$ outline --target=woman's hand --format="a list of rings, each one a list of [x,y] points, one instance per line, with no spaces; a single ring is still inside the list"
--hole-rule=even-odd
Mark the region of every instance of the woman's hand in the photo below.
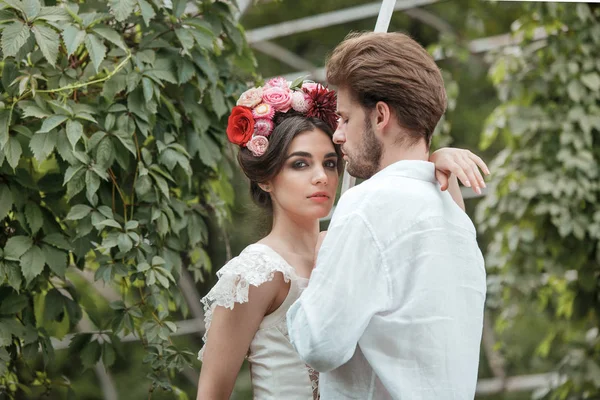
[[[429,160],[435,164],[436,172],[436,177],[441,186],[441,191],[448,189],[450,176],[454,175],[467,187],[471,187],[477,194],[481,194],[481,189],[486,187],[480,168],[486,176],[490,174],[488,167],[482,159],[470,151],[465,149],[449,148],[442,148],[431,154]]]

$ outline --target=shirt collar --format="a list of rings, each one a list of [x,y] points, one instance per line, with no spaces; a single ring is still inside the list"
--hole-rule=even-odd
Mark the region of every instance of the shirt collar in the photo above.
[[[435,176],[435,164],[429,161],[415,160],[401,160],[388,166],[374,175],[371,179],[377,179],[390,176],[398,176],[425,181],[433,183],[437,183],[437,180]]]

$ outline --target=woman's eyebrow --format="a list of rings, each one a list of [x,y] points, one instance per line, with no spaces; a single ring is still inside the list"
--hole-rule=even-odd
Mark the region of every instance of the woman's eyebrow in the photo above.
[[[312,158],[312,154],[308,153],[309,152],[300,151],[296,151],[287,156],[286,159],[288,159],[294,156],[299,156],[303,157]]]

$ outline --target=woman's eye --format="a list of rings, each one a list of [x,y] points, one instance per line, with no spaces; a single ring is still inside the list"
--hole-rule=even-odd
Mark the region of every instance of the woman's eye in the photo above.
[[[297,169],[306,167],[308,164],[304,161],[295,161],[292,165],[292,167]]]
[[[326,168],[335,169],[337,168],[337,162],[332,160],[328,160],[330,161],[326,161],[324,165],[325,165]]]

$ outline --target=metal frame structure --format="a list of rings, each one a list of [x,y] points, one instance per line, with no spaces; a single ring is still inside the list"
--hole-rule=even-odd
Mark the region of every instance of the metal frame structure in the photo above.
[[[325,68],[314,65],[291,51],[270,41],[277,38],[377,16],[376,31],[387,31],[393,12],[399,11],[434,28],[441,33],[454,34],[452,26],[442,18],[420,7],[440,2],[444,0],[385,0],[325,13],[250,30],[246,32],[247,39],[252,48],[299,70],[284,76],[290,80],[305,75],[317,81],[325,81]],[[479,379],[477,386],[477,394],[486,395],[504,392],[533,390],[542,387],[560,384],[560,376],[554,373],[506,377],[503,372],[491,366],[495,377],[490,379]],[[179,286],[188,305],[192,319],[177,322],[178,329],[174,336],[191,334],[202,335],[204,331],[204,314],[200,304],[200,299],[189,273],[183,271]],[[518,44],[521,38],[508,34],[471,40],[468,47],[472,53],[481,53]],[[117,394],[113,379],[100,362],[95,369],[105,400],[116,400]],[[73,268],[76,272],[110,302],[121,298],[112,288],[94,280],[93,274]],[[246,11],[261,0],[237,0],[238,10],[235,18],[240,19]],[[61,340],[52,340],[56,350],[67,348],[73,336],[71,333]],[[462,188],[463,198],[468,199],[487,195],[485,188],[481,195],[476,195],[468,188]],[[90,322],[84,318],[77,327],[79,331],[92,333]],[[198,375],[196,371],[187,370],[183,372],[192,383],[197,383]],[[354,185],[354,180],[345,173],[342,191]],[[139,341],[139,337],[132,335],[120,337],[123,342]],[[534,38],[538,40],[545,38],[546,32],[542,29],[534,32]],[[195,11],[195,6],[190,2],[186,11]],[[163,0],[166,4],[170,4],[172,0]]]

